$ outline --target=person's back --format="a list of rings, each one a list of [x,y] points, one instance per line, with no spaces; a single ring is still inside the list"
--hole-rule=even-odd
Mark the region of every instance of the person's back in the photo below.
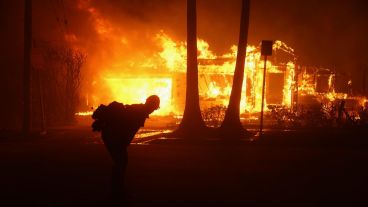
[[[102,138],[106,141],[105,139],[110,139],[109,141],[114,142],[118,142],[115,144],[121,143],[128,146],[132,140],[139,129],[139,128],[144,126],[144,123],[149,114],[145,108],[145,105],[143,104],[124,105],[116,102],[113,102],[108,106],[109,110],[108,115],[105,126],[102,130]]]
[[[112,195],[114,200],[117,201],[122,197],[123,193],[124,176],[128,160],[127,148],[136,134],[140,127],[144,126],[145,121],[151,113],[159,108],[160,101],[158,96],[153,95],[147,98],[145,104],[140,104],[126,105],[114,101],[107,106],[101,105],[94,113],[92,117],[95,121],[92,125],[93,131],[101,131],[102,139],[114,163],[112,171]]]

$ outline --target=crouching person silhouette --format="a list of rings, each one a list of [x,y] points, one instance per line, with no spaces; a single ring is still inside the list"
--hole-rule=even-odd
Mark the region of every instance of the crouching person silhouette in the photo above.
[[[120,202],[124,195],[123,187],[124,189],[124,175],[126,170],[128,159],[127,148],[136,134],[140,127],[144,126],[144,123],[151,113],[159,108],[160,100],[158,96],[152,95],[147,98],[145,104],[138,104],[126,105],[114,101],[107,106],[101,105],[96,109],[91,118],[95,120],[92,125],[93,131],[100,131],[101,133],[102,139],[113,161],[112,176],[111,184],[112,196],[113,201]]]

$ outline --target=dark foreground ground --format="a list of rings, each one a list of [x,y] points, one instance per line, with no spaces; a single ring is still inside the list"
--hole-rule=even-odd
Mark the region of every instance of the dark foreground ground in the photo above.
[[[243,141],[227,143],[214,140],[191,142],[176,140],[154,140],[148,144],[134,144],[129,147],[129,162],[126,179],[127,196],[125,206],[288,206],[368,206],[368,153],[367,136],[358,131],[341,132],[321,130],[289,133],[281,132],[270,134],[262,140],[254,142]],[[88,128],[51,130],[46,136],[24,139],[1,138],[0,143],[0,206],[108,206],[108,199],[111,161],[103,146],[99,143],[97,135],[90,132]]]

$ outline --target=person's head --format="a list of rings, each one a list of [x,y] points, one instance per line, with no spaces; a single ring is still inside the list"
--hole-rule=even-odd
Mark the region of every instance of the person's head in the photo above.
[[[151,113],[156,110],[160,108],[160,100],[158,96],[156,95],[152,95],[150,96],[146,99],[145,106],[146,106],[149,113]]]

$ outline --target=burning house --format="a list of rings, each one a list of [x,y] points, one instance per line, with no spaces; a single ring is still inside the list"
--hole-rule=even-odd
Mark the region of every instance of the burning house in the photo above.
[[[102,75],[99,80],[92,83],[101,91],[92,91],[86,98],[86,105],[95,106],[113,100],[129,103],[143,102],[145,98],[150,94],[158,94],[162,100],[162,106],[159,115],[180,114],[183,112],[185,100],[186,79],[186,52],[185,43],[176,43],[163,33],[160,33],[157,37],[161,47],[156,56],[148,61],[151,63],[144,63],[138,67],[144,68],[144,73],[136,74],[132,68],[131,72],[126,72],[119,74],[106,73]],[[198,40],[199,76],[199,85],[200,97],[202,108],[207,108],[212,106],[221,105],[226,106],[230,95],[233,73],[235,66],[236,52],[236,46],[233,46],[230,53],[219,56],[210,51],[208,43],[202,40]],[[260,55],[259,48],[248,45],[245,76],[245,82],[243,88],[243,97],[241,111],[246,112],[256,112],[260,110],[260,98],[263,66],[263,62]],[[275,63],[271,61],[266,62],[270,69],[267,74],[271,77],[267,83],[267,87],[266,102],[272,104],[283,104],[289,106],[291,105],[291,94],[294,72],[294,63],[292,58],[289,58],[288,62],[279,62]],[[284,43],[277,41],[274,49],[285,52],[293,58],[292,49],[287,47]]]
[[[39,1],[34,1],[34,36],[32,40],[32,62],[33,72],[32,89],[34,117],[45,117],[46,122],[59,124],[65,119],[72,120],[75,109],[74,105],[81,104],[77,109],[79,115],[90,115],[92,110],[100,104],[106,104],[114,100],[120,101],[127,104],[143,102],[149,94],[158,94],[163,102],[161,108],[155,115],[181,115],[184,111],[186,83],[186,43],[182,41],[184,32],[183,21],[180,26],[175,22],[175,32],[171,31],[156,11],[150,13],[152,22],[146,22],[123,10],[115,9],[99,1],[80,0],[76,1],[64,1],[65,5],[59,5],[61,1],[52,1],[48,6]],[[296,109],[300,106],[317,105],[324,103],[346,100],[348,107],[354,109],[364,105],[366,98],[353,96],[352,79],[354,79],[355,93],[360,81],[355,78],[353,61],[347,64],[352,71],[350,76],[336,71],[348,70],[336,62],[336,70],[313,66],[313,58],[305,58],[308,54],[298,54],[290,47],[281,41],[275,41],[273,54],[267,62],[267,72],[265,102],[265,111],[272,105],[281,106],[291,109]],[[236,35],[232,32],[227,36],[220,35],[220,29],[216,38],[211,38],[208,31],[206,37],[208,41],[222,46],[212,51],[212,47],[204,40],[198,38],[199,90],[201,109],[222,105],[227,107],[231,90],[235,66],[237,47],[233,46],[224,52],[234,41],[220,41]],[[264,63],[258,45],[248,45],[247,50],[240,112],[246,114],[258,113],[261,109],[262,80]],[[78,70],[79,76],[76,80],[65,78],[68,73],[65,58],[61,52],[70,50],[86,55],[86,60]],[[253,32],[249,42],[255,42],[260,36]],[[71,108],[63,103],[71,103],[71,93],[74,100]],[[302,47],[293,41],[294,46],[301,52]],[[320,62],[315,64],[335,65],[331,58],[330,64]],[[328,59],[328,56],[319,55],[319,59]],[[310,66],[301,65],[301,62],[310,62]],[[71,114],[71,118],[61,118],[66,114]],[[64,87],[76,83],[72,89]],[[181,12],[181,20],[185,16],[185,12]],[[364,79],[362,90],[364,91],[366,84]],[[231,22],[238,27],[234,21],[238,16]],[[286,41],[292,41],[285,36]],[[262,24],[256,22],[257,27]]]
[[[160,31],[154,35],[150,34],[150,47],[151,53],[147,55],[137,54],[135,58],[133,52],[128,50],[129,61],[123,61],[117,57],[104,57],[112,60],[107,64],[100,64],[97,57],[92,67],[99,67],[98,73],[85,80],[84,84],[87,92],[82,91],[82,95],[85,100],[82,109],[87,109],[116,100],[127,104],[144,102],[146,97],[151,94],[157,94],[161,99],[161,109],[154,115],[182,115],[185,104],[186,76],[186,42],[176,41],[164,32]],[[315,67],[307,67],[298,64],[298,59],[293,48],[281,41],[275,41],[273,46],[274,54],[267,62],[267,72],[265,102],[265,110],[268,111],[268,105],[283,106],[293,110],[298,105],[318,104],[322,102],[348,98],[349,84],[345,87],[337,82],[349,82],[349,80],[343,80],[342,76],[331,70]],[[198,38],[197,43],[198,54],[199,92],[201,109],[205,109],[215,106],[227,106],[231,90],[236,60],[237,46],[232,46],[227,54],[216,54],[210,50],[210,45],[204,40]],[[248,45],[247,50],[240,113],[258,113],[261,109],[263,71],[264,60],[262,59],[259,46]],[[86,1],[80,1],[78,8],[88,13],[96,33],[103,43],[110,43],[109,48],[114,50],[113,54],[121,54],[124,47],[128,47],[130,39],[118,29],[114,28],[111,23]],[[346,90],[337,90],[337,85]],[[87,112],[78,114],[91,114]]]
[[[186,42],[175,42],[165,33],[161,32],[156,35],[155,41],[159,49],[156,54],[145,62],[138,64],[133,64],[131,69],[124,69],[124,73],[108,72],[102,74],[98,79],[93,81],[91,85],[96,87],[85,98],[88,105],[94,107],[112,100],[120,101],[127,104],[143,102],[148,95],[153,94],[159,95],[162,101],[161,109],[155,115],[182,115],[185,104],[186,74]],[[267,62],[267,72],[265,102],[265,110],[268,110],[267,105],[274,105],[282,106],[292,109],[296,104],[305,106],[348,98],[349,79],[331,70],[317,67],[297,66],[297,58],[292,48],[280,41],[275,41],[273,48],[274,54]],[[232,79],[235,66],[237,46],[232,46],[229,53],[221,55],[215,55],[209,48],[209,44],[198,38],[199,84],[200,102],[202,109],[218,106],[227,106],[231,90]],[[258,113],[261,109],[261,99],[264,61],[261,56],[259,46],[252,46],[248,45],[241,105],[241,113]],[[338,81],[346,84],[339,83],[339,90],[335,90]],[[110,71],[120,71],[116,67]]]

